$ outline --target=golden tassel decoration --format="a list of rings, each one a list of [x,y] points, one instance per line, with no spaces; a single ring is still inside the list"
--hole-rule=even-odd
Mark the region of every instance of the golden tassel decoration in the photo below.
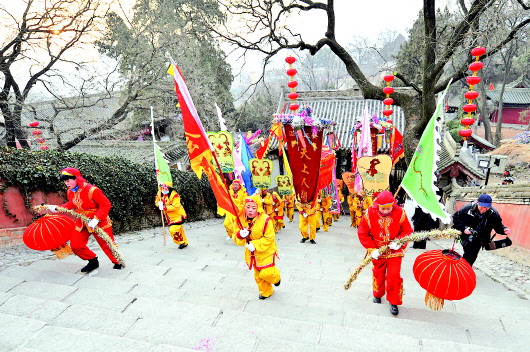
[[[432,310],[436,311],[441,310],[444,306],[444,299],[442,299],[433,295],[428,292],[426,292],[425,299],[425,304]]]
[[[418,241],[423,240],[428,238],[435,239],[443,239],[454,238],[460,235],[461,232],[452,228],[444,230],[436,230],[421,232],[413,233],[410,235],[393,241],[402,245],[407,242],[414,241]],[[372,261],[372,258],[368,252],[366,256],[361,263],[350,275],[350,277],[344,285],[344,289],[347,290],[351,287],[352,282],[356,280],[361,271]],[[382,254],[388,250],[388,246],[383,246],[378,249]]]
[[[58,259],[63,259],[67,257],[72,254],[73,254],[73,252],[70,246],[66,243],[65,244],[60,246],[56,248],[51,250],[55,255]]]
[[[124,257],[118,249],[117,245],[112,241],[108,234],[103,231],[98,225],[93,229],[97,232],[94,234],[98,236],[106,242],[114,257],[115,257],[119,264],[121,264],[124,269],[125,265],[125,261]],[[59,212],[67,213],[73,216],[82,220],[86,225],[91,219],[84,215],[78,213],[74,211],[63,207],[57,206],[56,209]],[[33,206],[33,210],[37,212],[45,210],[48,210],[48,205],[41,205]]]

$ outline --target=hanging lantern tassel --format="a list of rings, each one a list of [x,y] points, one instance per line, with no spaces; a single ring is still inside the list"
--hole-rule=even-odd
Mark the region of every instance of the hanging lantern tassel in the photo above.
[[[473,90],[473,87],[481,81],[481,78],[477,76],[478,71],[483,68],[484,64],[479,61],[480,56],[484,55],[486,52],[486,48],[482,47],[477,47],[471,50],[471,55],[475,57],[475,61],[469,65],[469,70],[473,72],[472,76],[466,77],[466,81],[469,85],[469,91],[464,94],[464,97],[469,101],[462,109],[468,114],[462,118],[460,122],[465,127],[458,132],[463,139],[465,144],[468,137],[472,136],[472,131],[470,127],[475,122],[473,114],[476,113],[477,105],[472,102],[479,96],[479,93]]]
[[[73,254],[73,252],[70,246],[66,243],[65,244],[56,248],[50,250],[55,254],[55,256],[59,259],[63,259]]]
[[[431,309],[435,311],[441,310],[444,306],[444,304],[445,300],[435,296],[428,292],[426,292],[425,299],[425,304]]]

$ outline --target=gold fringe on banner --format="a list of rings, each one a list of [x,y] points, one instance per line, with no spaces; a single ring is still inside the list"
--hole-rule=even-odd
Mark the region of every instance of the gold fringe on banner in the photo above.
[[[444,306],[444,299],[442,299],[433,295],[428,292],[426,292],[425,299],[425,304],[431,309],[436,311],[441,310]]]
[[[59,259],[63,259],[67,257],[72,254],[73,254],[73,252],[70,246],[66,243],[65,244],[60,246],[56,248],[51,250],[56,256]]]

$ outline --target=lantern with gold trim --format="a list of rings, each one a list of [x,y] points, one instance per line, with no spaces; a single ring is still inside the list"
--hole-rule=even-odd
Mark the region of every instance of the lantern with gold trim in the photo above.
[[[473,72],[472,76],[466,77],[466,81],[469,85],[469,91],[464,94],[464,96],[468,101],[466,105],[464,105],[462,109],[468,114],[460,120],[461,124],[465,127],[459,131],[459,135],[463,138],[464,142],[472,135],[472,131],[470,127],[475,122],[474,115],[477,108],[477,105],[472,102],[479,96],[479,93],[473,90],[473,87],[481,81],[481,78],[477,76],[478,71],[483,68],[484,64],[479,61],[480,56],[484,55],[486,52],[486,48],[482,47],[477,47],[471,50],[471,55],[475,57],[475,61],[468,66],[469,70]]]
[[[51,250],[59,259],[63,259],[73,253],[70,247],[67,243],[75,230],[75,221],[68,217],[63,215],[47,214],[36,220],[25,229],[23,236],[23,242],[31,249],[42,251],[47,250]]]

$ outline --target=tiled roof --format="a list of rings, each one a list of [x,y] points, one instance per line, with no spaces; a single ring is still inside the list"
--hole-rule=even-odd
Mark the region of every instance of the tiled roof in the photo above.
[[[503,99],[504,104],[530,105],[530,88],[505,88]],[[493,90],[489,90],[485,92],[488,98],[495,102],[499,102],[500,90],[497,89]]]
[[[462,153],[458,145],[451,136],[449,132],[445,132],[441,143],[442,149],[439,155],[440,159],[437,165],[438,166],[437,171],[439,172],[456,163],[459,163],[479,179],[485,179],[485,175],[483,171],[478,167],[478,163],[472,156],[467,153]]]
[[[492,150],[496,149],[496,146],[486,140],[485,138],[481,137],[474,133],[468,138],[473,141],[473,140],[476,141],[477,144],[481,144],[482,145],[486,148],[490,150]]]

